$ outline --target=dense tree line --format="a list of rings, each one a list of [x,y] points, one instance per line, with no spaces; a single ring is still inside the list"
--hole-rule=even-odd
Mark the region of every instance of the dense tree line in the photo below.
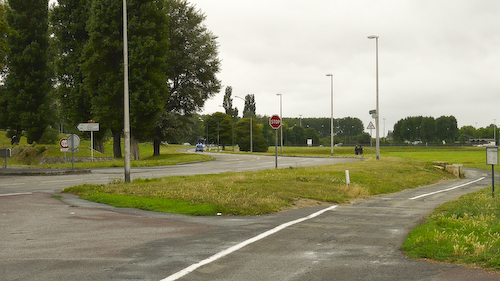
[[[4,84],[1,88],[0,103],[0,128],[8,129],[11,134],[26,135],[30,143],[41,141],[45,130],[56,123],[64,123],[71,127],[91,119],[100,123],[101,131],[96,134],[97,149],[104,149],[99,144],[108,132],[112,132],[114,157],[121,157],[120,139],[123,129],[123,92],[124,82],[122,2],[113,0],[59,0],[57,4],[48,9],[48,0],[11,0],[1,7],[7,9],[0,22],[0,50],[2,54],[0,63],[3,67]],[[138,141],[153,141],[158,154],[161,141],[181,135],[182,130],[194,114],[202,108],[206,100],[219,91],[222,86],[216,76],[220,67],[216,37],[204,25],[205,16],[185,0],[128,0],[128,45],[130,97],[130,117],[133,156],[138,158]]]
[[[453,143],[459,137],[459,132],[456,118],[453,116],[442,116],[438,118],[418,116],[419,117],[409,117],[399,120],[394,126],[393,137],[396,142],[404,142],[406,141],[411,142],[420,141],[424,143],[434,143],[438,142]]]

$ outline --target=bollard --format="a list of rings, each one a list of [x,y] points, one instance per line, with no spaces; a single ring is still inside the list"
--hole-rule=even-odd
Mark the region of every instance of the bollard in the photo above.
[[[346,184],[349,185],[350,185],[350,181],[349,170],[347,170],[345,171],[346,177]]]

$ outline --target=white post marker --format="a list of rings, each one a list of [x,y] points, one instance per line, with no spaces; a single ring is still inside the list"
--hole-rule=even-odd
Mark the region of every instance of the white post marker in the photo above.
[[[346,184],[349,185],[350,185],[350,179],[349,170],[347,170],[345,171],[346,179]]]
[[[274,116],[270,117],[269,122],[270,126],[275,130],[275,168],[279,167],[278,166],[278,156],[277,158],[278,152],[277,146],[278,144],[278,130],[281,126],[281,120],[280,116],[276,115],[272,115]]]

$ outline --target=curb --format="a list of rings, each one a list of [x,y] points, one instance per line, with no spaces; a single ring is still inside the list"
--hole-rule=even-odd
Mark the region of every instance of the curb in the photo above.
[[[87,174],[91,173],[91,169],[50,169],[28,168],[0,168],[0,176],[37,176],[44,175],[48,176],[53,175],[66,175],[83,174]]]

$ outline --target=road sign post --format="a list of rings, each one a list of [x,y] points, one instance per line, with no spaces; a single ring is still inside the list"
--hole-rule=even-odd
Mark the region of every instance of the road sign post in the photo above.
[[[61,148],[61,152],[64,152],[64,163],[66,163],[66,152],[69,151],[68,140],[67,138],[62,138],[59,143]]]
[[[0,149],[0,157],[6,158],[5,159],[5,169],[7,169],[8,165],[8,158],[12,157],[11,156],[11,149],[9,148],[5,149]]]
[[[99,123],[95,123],[94,121],[90,120],[89,123],[80,123],[77,127],[78,130],[81,131],[90,131],[91,135],[91,160],[93,163],[93,132],[95,131],[99,131]]]
[[[278,130],[281,126],[281,120],[280,116],[276,115],[272,115],[274,116],[270,117],[269,122],[270,126],[275,130],[275,168],[279,167],[278,166],[278,156],[277,158],[278,152],[278,148],[277,150],[278,142]]]
[[[372,153],[372,130],[376,128],[375,127],[374,125],[370,120],[370,122],[367,128],[368,129],[370,130],[370,153]],[[372,113],[371,110],[370,113]]]
[[[487,164],[492,166],[492,198],[494,198],[495,191],[494,180],[494,165],[498,165],[499,163],[498,151],[498,147],[494,146],[496,147],[486,147],[486,160]]]
[[[68,136],[68,144],[70,151],[72,154],[72,169],[74,169],[74,162],[75,164],[74,156],[75,152],[79,151],[76,148],[79,146],[80,142],[80,138],[77,136],[79,135],[71,134],[72,135]]]

